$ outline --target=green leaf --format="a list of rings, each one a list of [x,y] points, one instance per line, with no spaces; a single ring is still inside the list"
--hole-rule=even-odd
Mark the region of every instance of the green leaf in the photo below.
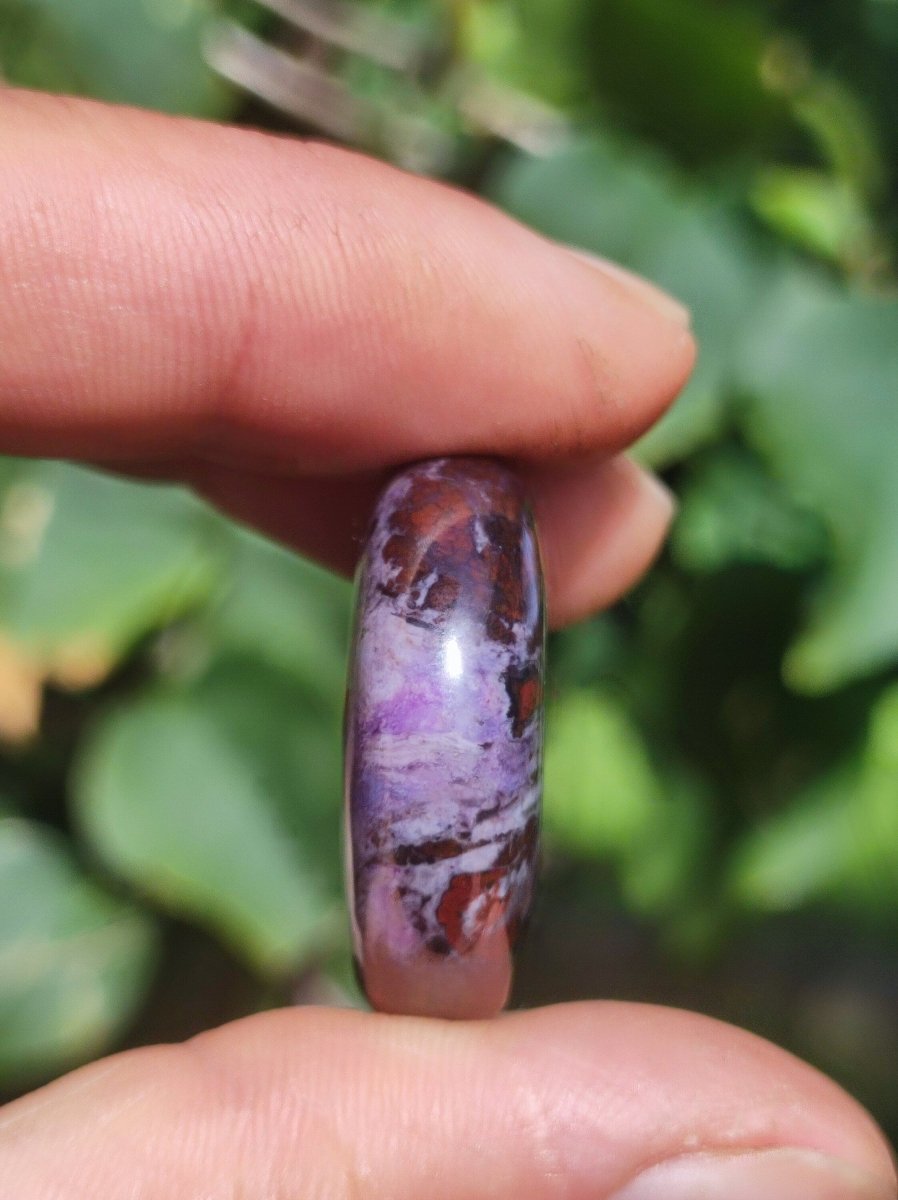
[[[0,629],[45,668],[72,685],[98,678],[143,634],[166,624],[208,595],[219,574],[215,519],[184,491],[129,483],[63,463],[28,462],[9,466],[0,480]]]
[[[339,693],[325,697],[310,693],[306,683],[249,658],[222,656],[190,691],[191,701],[213,721],[221,737],[250,765],[254,775],[264,788],[266,799],[293,837],[296,854],[305,876],[314,878],[333,901],[342,901],[341,807],[342,787],[342,670]]]
[[[746,835],[733,859],[730,875],[732,891],[743,907],[765,911],[786,911],[823,899],[837,905],[892,920],[898,895],[898,685],[882,691],[872,709],[869,730],[863,747],[797,797],[787,808]]]
[[[330,703],[341,703],[345,678],[346,645],[349,637],[351,588],[347,582],[263,538],[244,529],[233,527],[233,547],[227,586],[203,618],[202,625],[213,644],[221,650],[246,654],[294,676],[319,698]]]
[[[874,118],[867,105],[868,97],[857,95],[843,82],[832,76],[817,74],[800,89],[795,102],[795,116],[813,136],[823,157],[835,175],[849,184],[858,195],[870,197],[881,194],[885,173],[881,140]]]
[[[894,363],[898,340],[898,301],[836,289],[795,271],[775,292],[743,348],[741,371],[743,388],[752,398],[743,417],[747,434],[800,505],[819,515],[831,533],[834,552],[832,568],[805,629],[788,654],[784,668],[790,684],[803,691],[823,692],[886,666],[898,657],[898,473],[895,469],[895,447],[898,443],[898,372]]]
[[[467,0],[457,7],[459,48],[465,60],[486,71],[494,79],[554,104],[567,106],[582,100],[587,93],[585,46],[583,36],[583,6],[580,0]]]
[[[893,685],[881,694],[872,710],[869,733],[863,757],[862,785],[854,797],[853,811],[857,830],[856,841],[860,849],[853,867],[851,880],[854,890],[871,907],[892,916],[898,901],[898,685]]]
[[[689,306],[701,352],[693,378],[671,411],[639,446],[642,458],[656,466],[678,460],[717,435],[725,424],[736,347],[744,322],[766,277],[766,270],[739,227],[722,206],[690,189],[661,161],[594,138],[582,138],[551,158],[509,157],[490,183],[489,194],[514,215],[557,240],[607,256],[655,281]]]
[[[204,64],[201,47],[203,30],[212,13],[205,0],[22,0],[14,8],[18,23],[14,45],[5,47],[5,68],[13,82],[36,87],[60,86],[102,99],[174,112],[205,116],[227,116],[234,106],[234,95]]]
[[[700,791],[692,782],[672,775],[659,799],[638,843],[634,845],[621,866],[622,890],[627,904],[633,911],[653,916],[675,934],[679,926],[684,934],[695,923],[698,910],[706,904],[705,881],[702,877],[702,868],[707,859],[711,837],[711,815]],[[713,921],[701,922],[703,933],[711,933]]]
[[[573,689],[564,694],[549,715],[545,773],[544,827],[549,845],[579,857],[613,861],[628,908],[660,918],[675,938],[679,926],[694,919],[694,895],[704,882],[695,875],[709,827],[708,814],[695,786],[673,775],[663,780],[656,770],[642,736],[618,698],[609,693]]]
[[[613,613],[603,613],[554,633],[550,636],[548,659],[550,674],[550,695],[556,687],[590,687],[596,679],[613,675],[622,665],[626,658],[626,641]]]
[[[808,168],[772,167],[761,173],[753,191],[752,202],[757,214],[785,237],[821,257],[852,267],[868,261],[872,256],[874,243],[873,224],[856,189],[847,181]]]
[[[594,87],[616,124],[664,145],[685,161],[700,162],[719,157],[726,159],[769,142],[786,119],[785,102],[763,83],[761,63],[770,39],[765,17],[756,5],[731,1],[725,5],[702,0],[591,0],[583,6],[590,22],[582,33],[591,62]]]
[[[262,972],[273,974],[285,972],[332,945],[339,920],[339,906],[316,866],[309,846],[304,856],[273,801],[264,763],[232,741],[207,707],[187,695],[151,697],[109,715],[96,730],[85,749],[75,783],[76,815],[89,841],[110,868],[169,911],[194,920],[218,932]],[[333,796],[335,814],[340,797]]]
[[[43,1077],[102,1052],[130,1019],[146,988],[155,959],[156,937],[152,922],[130,905],[111,897],[79,871],[57,833],[21,818],[0,816],[0,1080],[9,1083],[31,1077]]]
[[[735,564],[767,563],[786,570],[805,569],[822,560],[828,545],[818,519],[797,506],[780,482],[772,478],[755,458],[733,447],[722,447],[691,470],[684,485],[678,489],[679,508],[671,545],[678,561],[685,569],[696,572],[718,571]]]
[[[850,860],[858,852],[857,830],[848,798],[858,784],[851,772],[838,772],[826,778],[774,818],[757,827],[744,837],[733,857],[729,873],[729,891],[740,906],[750,911],[788,911],[835,892],[844,881]]]
[[[572,690],[563,695],[550,714],[546,747],[544,820],[547,836],[560,847],[591,856],[618,854],[632,847],[642,834],[658,803],[660,788],[641,739],[618,702],[611,697],[583,690]]]

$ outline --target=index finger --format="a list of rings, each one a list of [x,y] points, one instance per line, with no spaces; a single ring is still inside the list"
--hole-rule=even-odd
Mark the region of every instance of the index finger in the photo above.
[[[638,436],[671,401],[691,368],[694,344],[672,305],[647,302],[645,291],[555,245],[470,196],[348,152],[256,133],[61,98],[7,91],[0,100],[0,286],[0,445],[9,452],[108,460],[197,458],[249,469],[321,474],[361,471],[436,453],[481,452],[535,459],[618,449]]]

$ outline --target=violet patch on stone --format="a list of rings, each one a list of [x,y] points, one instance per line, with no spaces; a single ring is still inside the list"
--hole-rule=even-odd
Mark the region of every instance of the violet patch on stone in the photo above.
[[[531,905],[537,857],[541,779],[545,614],[537,538],[523,489],[513,472],[491,459],[445,458],[415,465],[396,475],[379,500],[358,574],[357,608],[346,710],[346,849],[355,951],[363,986],[375,1009],[455,1018],[490,1016],[505,1006],[511,985],[511,952]]]

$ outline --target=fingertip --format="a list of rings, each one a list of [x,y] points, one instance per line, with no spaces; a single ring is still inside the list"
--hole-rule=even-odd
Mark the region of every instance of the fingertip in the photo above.
[[[532,498],[545,575],[549,621],[554,628],[570,624],[612,604],[639,580],[655,559],[667,534],[675,509],[675,498],[662,481],[625,456],[598,459],[591,458],[537,467],[519,466]],[[221,509],[332,569],[351,576],[372,508],[388,472],[374,472],[350,478],[307,479],[236,471],[197,463],[186,472],[193,486]]]
[[[657,309],[659,313],[687,330],[691,328],[692,317],[690,309],[680,301],[651,281],[608,259],[585,250],[568,246],[569,251],[584,262],[628,288],[640,299]]]
[[[512,1060],[526,1062],[531,1085],[543,1092],[547,1114],[558,1114],[549,1131],[556,1155],[570,1179],[580,1181],[575,1196],[616,1197],[623,1184],[656,1164],[678,1161],[683,1155],[734,1154],[759,1150],[810,1152],[839,1162],[878,1183],[884,1195],[896,1195],[896,1165],[890,1145],[872,1115],[840,1086],[804,1061],[759,1036],[703,1014],[648,1004],[585,1001],[511,1014],[500,1024],[506,1052]]]
[[[663,482],[624,455],[610,459],[558,466],[541,471],[533,480],[535,512],[544,561],[550,623],[555,627],[566,625],[609,606],[637,582],[658,555],[673,518],[676,500]]]
[[[691,312],[681,302],[650,281],[602,257],[567,246],[562,249],[583,268],[582,275],[592,280],[592,336],[582,341],[583,356],[591,362],[595,380],[593,404],[581,414],[593,426],[592,446],[603,448],[606,454],[626,448],[644,434],[670,407],[690,379],[698,354],[698,345],[691,327]],[[582,392],[584,400],[589,400],[590,389],[587,383]],[[625,375],[618,375],[620,362],[626,363]],[[578,448],[573,443],[564,450]]]

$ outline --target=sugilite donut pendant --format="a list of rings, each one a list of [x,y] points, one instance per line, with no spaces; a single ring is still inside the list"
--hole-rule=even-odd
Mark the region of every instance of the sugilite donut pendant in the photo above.
[[[531,907],[537,861],[542,760],[545,611],[537,537],[522,485],[514,473],[494,460],[475,458],[442,458],[413,465],[397,474],[380,497],[357,575],[357,602],[346,710],[346,819],[347,876],[356,960],[362,985],[373,1008],[388,1012],[456,1018],[491,1017],[506,1005],[512,981],[512,949]]]

